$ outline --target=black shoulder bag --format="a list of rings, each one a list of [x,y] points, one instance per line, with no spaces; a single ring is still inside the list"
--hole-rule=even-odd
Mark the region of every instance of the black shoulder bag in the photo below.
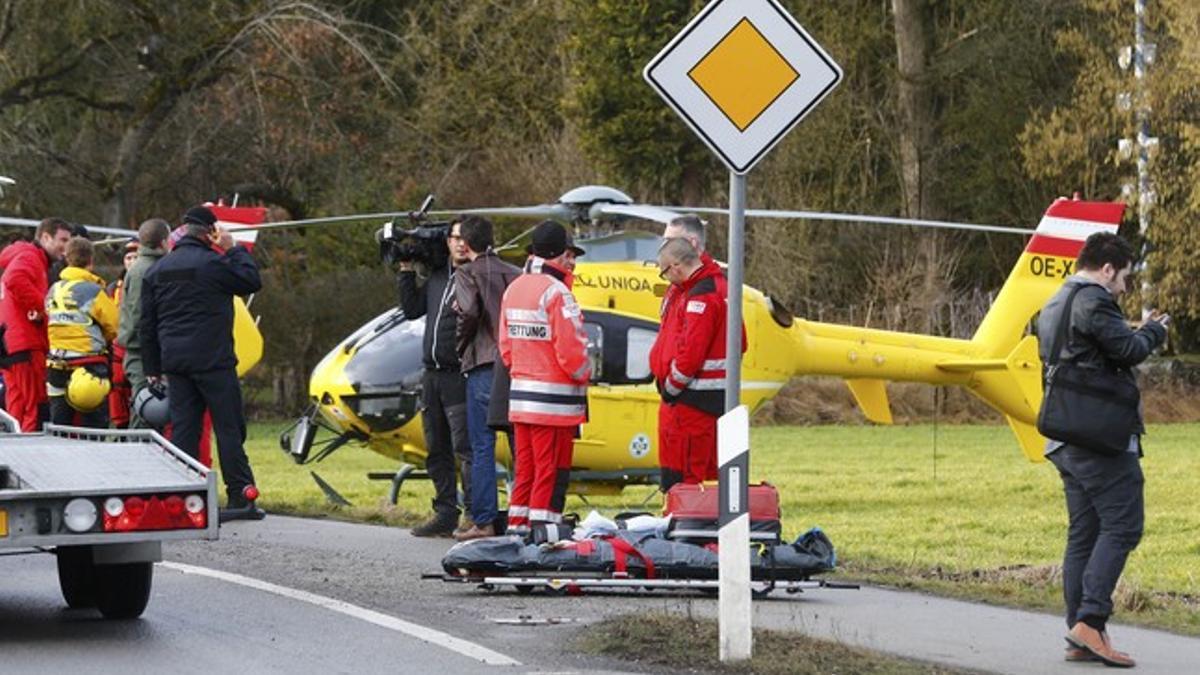
[[[1130,439],[1138,425],[1140,393],[1133,379],[1107,368],[1084,367],[1070,361],[1060,362],[1061,350],[1069,338],[1073,302],[1082,285],[1070,291],[1051,350],[1045,373],[1044,394],[1037,421],[1037,429],[1043,436],[1109,456],[1117,456],[1128,450]]]

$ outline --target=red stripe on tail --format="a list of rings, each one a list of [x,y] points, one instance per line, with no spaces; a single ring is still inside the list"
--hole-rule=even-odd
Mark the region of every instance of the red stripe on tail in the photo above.
[[[1073,259],[1077,257],[1083,246],[1083,241],[1067,239],[1035,234],[1024,251],[1028,253],[1056,256]]]
[[[1125,204],[1121,202],[1093,202],[1063,199],[1059,199],[1050,205],[1045,215],[1055,217],[1089,221],[1107,224],[1119,224],[1123,215]]]

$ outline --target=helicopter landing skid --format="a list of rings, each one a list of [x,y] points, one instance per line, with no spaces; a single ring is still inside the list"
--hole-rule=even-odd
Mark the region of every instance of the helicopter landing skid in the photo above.
[[[394,505],[398,503],[398,498],[404,482],[409,479],[430,480],[428,472],[408,463],[402,463],[396,472],[369,472],[366,477],[370,480],[391,481],[389,496],[390,503]],[[498,462],[496,468],[497,479],[503,483],[506,494],[511,487],[508,478],[508,469],[502,464]],[[464,505],[463,495],[459,492],[458,499],[460,507]]]
[[[387,480],[391,482],[389,494],[389,502],[394,505],[398,503],[399,494],[404,482],[409,479],[430,480],[428,472],[408,463],[403,463],[396,472],[369,472],[367,476],[369,480]]]

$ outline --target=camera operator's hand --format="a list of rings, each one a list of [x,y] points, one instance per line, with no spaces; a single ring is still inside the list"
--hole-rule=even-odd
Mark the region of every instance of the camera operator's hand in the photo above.
[[[398,261],[398,272],[411,272],[415,271],[414,263],[410,260],[403,261]]]
[[[1164,312],[1161,312],[1156,309],[1151,311],[1151,313],[1147,320],[1157,322],[1165,328],[1168,326],[1171,319],[1170,315]]]

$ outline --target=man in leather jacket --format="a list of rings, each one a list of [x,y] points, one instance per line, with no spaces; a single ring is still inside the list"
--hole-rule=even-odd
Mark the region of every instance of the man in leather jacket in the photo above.
[[[461,223],[461,232],[468,261],[457,270],[454,305],[458,315],[456,340],[462,371],[466,377],[468,433],[472,450],[470,515],[474,526],[454,536],[460,541],[496,535],[495,522],[498,516],[495,459],[495,432],[487,424],[496,363],[500,361],[497,333],[501,300],[509,284],[522,273],[520,269],[501,260],[492,249],[494,242],[493,225],[487,219],[468,215]]]
[[[1115,457],[1055,440],[1048,441],[1046,455],[1057,468],[1063,482],[1069,518],[1069,527],[1063,565],[1063,579],[1069,642],[1075,647],[1067,652],[1067,660],[1103,660],[1108,666],[1133,667],[1134,659],[1110,646],[1105,624],[1113,609],[1112,595],[1127,558],[1141,540],[1144,520],[1143,475],[1140,463],[1143,426],[1140,418],[1125,452]],[[1154,311],[1137,331],[1129,327],[1116,300],[1124,293],[1135,255],[1129,243],[1112,233],[1096,233],[1088,238],[1077,259],[1075,272],[1043,309],[1037,323],[1042,362],[1051,361],[1049,352],[1059,329],[1068,295],[1079,287],[1071,306],[1070,331],[1060,352],[1058,361],[1111,370],[1133,380],[1132,369],[1165,341],[1168,316]]]

